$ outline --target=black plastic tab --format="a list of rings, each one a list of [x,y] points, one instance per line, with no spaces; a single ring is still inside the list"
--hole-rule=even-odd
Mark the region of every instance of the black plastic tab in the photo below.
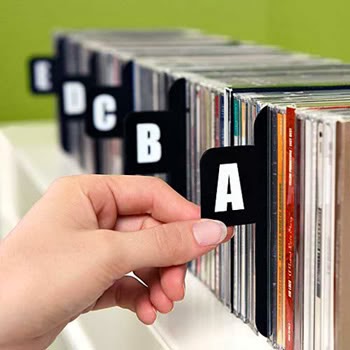
[[[94,138],[99,138],[122,137],[124,132],[124,119],[126,115],[131,109],[132,107],[129,102],[128,91],[122,87],[93,87],[88,90],[87,97],[86,126],[86,131],[88,135]]]
[[[148,175],[159,173],[164,173],[171,174],[173,167],[173,162],[177,155],[177,135],[174,131],[174,126],[177,120],[176,113],[164,111],[166,112],[135,112],[128,115],[125,121],[124,156],[124,173],[129,175],[133,174]]]
[[[268,107],[264,107],[257,117],[254,126],[254,136],[258,162],[258,168],[257,172],[260,179],[261,189],[258,193],[259,197],[257,199],[260,204],[256,225],[256,244],[255,242],[256,250],[256,326],[259,332],[266,337],[271,336],[271,323],[268,304],[269,306],[270,285],[268,281],[268,259],[269,249],[268,244],[269,214],[268,216],[269,200],[268,169],[269,149],[268,118]]]
[[[108,142],[107,138],[114,137],[120,138],[124,137],[124,123],[126,115],[134,110],[133,103],[134,103],[133,84],[133,62],[128,62],[122,69],[122,85],[119,87],[113,87],[113,89],[117,89],[120,91],[115,92],[119,97],[122,96],[122,98],[118,98],[117,103],[117,119],[118,124],[116,127],[115,133],[111,131],[109,135],[105,133],[96,133],[93,127],[90,134],[93,138],[94,146],[94,168],[96,173],[104,173],[103,164],[102,160],[104,157],[103,151],[105,142]],[[90,61],[90,66],[91,78],[93,79],[95,87],[105,88],[99,79],[98,68],[98,53],[96,52],[92,54]],[[89,118],[90,122],[90,126],[92,126],[91,119],[91,114]]]
[[[169,185],[182,195],[186,197],[186,116],[187,112],[186,105],[186,83],[184,79],[180,79],[175,82],[170,89],[169,94],[169,111],[139,112],[131,113],[125,120],[125,128],[124,155],[123,159],[124,163],[124,174],[130,174],[150,175],[160,173],[166,173]],[[159,127],[161,135],[159,141],[161,145],[162,157],[158,162],[148,162],[140,163],[137,159],[137,125],[142,123],[155,124]]]
[[[55,83],[55,79],[56,59],[52,57],[46,56],[38,56],[36,57],[32,57],[29,61],[29,69],[30,89],[33,94],[42,95],[46,95],[55,93],[56,88]]]
[[[187,199],[186,186],[186,175],[187,177],[186,168],[187,160],[186,153],[187,155],[186,132],[186,124],[188,109],[186,98],[186,79],[178,79],[171,87],[169,93],[169,110],[175,113],[176,117],[176,120],[173,131],[176,136],[176,155],[173,160],[172,167],[170,175],[169,182],[174,189]]]
[[[258,161],[256,153],[256,148],[253,146],[239,146],[237,147],[231,147],[213,148],[206,151],[203,155],[200,162],[201,184],[201,214],[203,218],[208,218],[222,221],[228,226],[230,226],[253,223],[257,222],[258,214],[261,204],[257,199],[262,197],[259,192],[263,186],[260,182],[260,178],[257,173],[258,167]]]
[[[63,79],[65,70],[65,51],[66,39],[64,36],[56,38],[55,42],[56,62],[54,80],[56,93],[58,93],[61,80]],[[58,121],[59,131],[60,144],[64,151],[70,152],[70,141],[68,135],[69,133],[67,124],[60,115],[60,100],[58,97],[56,106],[57,112],[57,117]]]
[[[58,89],[59,113],[61,120],[65,123],[70,120],[83,118],[86,114],[87,104],[87,98],[88,92],[91,88],[91,79],[87,77],[77,76],[71,76],[71,77],[63,79],[60,81]]]

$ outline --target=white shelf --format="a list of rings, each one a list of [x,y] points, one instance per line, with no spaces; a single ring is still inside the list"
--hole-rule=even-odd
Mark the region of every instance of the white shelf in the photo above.
[[[115,309],[101,311],[88,314],[81,317],[66,328],[61,336],[67,349],[91,350],[98,349],[178,349],[185,350],[202,349],[233,349],[238,350],[253,349],[258,350],[271,349],[265,338],[256,335],[249,327],[230,313],[203,284],[189,273],[186,282],[186,296],[184,301],[176,304],[173,312],[167,315],[159,315],[156,324],[151,327],[142,326],[132,314],[125,310]],[[1,151],[0,160],[4,170],[0,175],[0,194],[1,234],[9,231],[18,220],[42,194],[52,181],[58,177],[66,175],[79,174],[81,171],[74,161],[58,149],[55,127],[53,123],[24,123],[1,128],[0,139],[0,147]]]

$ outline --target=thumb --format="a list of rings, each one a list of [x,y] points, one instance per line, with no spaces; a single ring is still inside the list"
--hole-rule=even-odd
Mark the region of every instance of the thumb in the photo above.
[[[162,267],[178,265],[186,263],[208,252],[224,241],[229,237],[227,228],[222,222],[213,220],[186,221],[178,222],[156,226],[152,228],[134,232],[126,232],[105,231],[111,237],[107,241],[111,252],[110,261],[119,273],[124,274],[137,269],[145,267]]]

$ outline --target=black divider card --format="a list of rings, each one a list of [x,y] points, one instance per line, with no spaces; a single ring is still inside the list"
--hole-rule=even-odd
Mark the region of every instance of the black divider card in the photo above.
[[[176,115],[172,112],[164,112],[137,112],[129,114],[126,119],[125,128],[124,155],[124,170],[125,174],[132,174],[147,175],[159,173],[167,173],[171,171],[173,161],[176,156],[176,135],[174,131],[174,126]]]
[[[124,156],[124,173],[131,175],[135,174],[144,175],[149,175],[162,173],[166,173],[169,185],[186,198],[186,110],[185,79],[178,79],[169,90],[169,103],[170,111],[150,112],[142,112],[132,113],[126,118],[125,125]]]
[[[55,58],[44,56],[34,57],[29,60],[30,82],[30,89],[33,94],[44,95],[51,94],[55,93],[56,89],[55,82],[55,74],[56,62]]]
[[[122,77],[120,86],[106,87],[101,83],[97,67],[96,57],[91,63],[91,70],[96,78],[96,87],[92,89],[89,95],[89,103],[86,128],[86,132],[94,141],[94,171],[97,173],[110,173],[106,168],[106,161],[110,165],[114,161],[112,157],[106,153],[106,144],[115,138],[124,139],[124,123],[127,115],[134,110],[133,73],[133,62],[129,62],[124,65],[122,69]],[[100,102],[95,98],[104,94],[112,96],[115,100],[115,112],[108,111],[112,106],[112,99],[108,103],[106,97],[99,98]],[[98,110],[102,111],[103,106],[106,107],[104,117]],[[113,127],[112,122],[115,117],[115,124]],[[96,109],[93,108],[95,103]]]
[[[98,138],[123,137],[123,120],[125,116],[132,108],[129,103],[128,92],[122,87],[94,87],[89,90],[87,96],[86,130],[88,135],[94,138]]]
[[[203,218],[209,218],[219,220],[230,226],[253,223],[257,222],[257,213],[259,209],[259,204],[257,198],[259,198],[258,191],[262,190],[258,184],[256,151],[255,146],[238,146],[236,147],[227,147],[210,149],[203,154],[200,165],[201,171],[201,214]]]
[[[73,154],[77,154],[80,149],[80,141],[78,129],[79,121],[86,118],[87,104],[87,95],[92,83],[91,78],[77,76],[72,76],[68,78],[63,78],[58,85],[58,98],[59,116],[61,127],[61,131],[65,134],[60,136],[64,142],[65,150]]]
[[[55,80],[56,92],[58,92],[59,83],[64,75],[64,70],[65,66],[64,59],[64,53],[65,39],[62,37],[56,37],[54,41],[56,57]],[[60,109],[59,105],[60,103],[58,98],[57,101],[57,111],[58,115],[57,115],[59,130],[59,137],[61,146],[64,151],[69,152],[69,140],[67,134],[68,134],[67,125],[64,120],[60,116]]]
[[[132,72],[133,70],[131,62],[125,65],[122,72],[122,86],[110,87],[98,86],[96,55],[93,55],[90,63],[91,76],[94,81],[94,85],[89,90],[87,96],[87,108],[86,131],[88,135],[94,138],[99,138],[122,137],[124,132],[123,120],[128,113],[133,111],[133,98],[132,81],[133,77]]]
[[[176,132],[176,154],[174,157],[172,164],[172,170],[169,181],[170,185],[179,193],[187,199],[188,195],[186,191],[186,163],[187,165],[186,154],[188,145],[186,143],[186,121],[189,116],[188,114],[189,110],[186,100],[186,79],[177,79],[171,87],[169,93],[169,110],[176,114],[176,119],[174,131]]]
[[[254,126],[255,146],[235,146],[210,149],[203,154],[200,165],[201,175],[201,217],[206,218],[220,220],[228,226],[233,226],[252,223],[256,223],[256,326],[261,334],[268,337],[271,331],[267,297],[269,286],[267,278],[268,274],[268,239],[267,225],[268,217],[268,196],[267,167],[268,145],[267,108],[264,108],[257,117]]]
[[[270,294],[270,286],[268,278],[269,264],[268,255],[270,251],[268,243],[268,223],[270,219],[268,215],[270,210],[268,176],[268,164],[267,164],[269,152],[268,108],[264,107],[260,112],[257,117],[254,124],[254,138],[258,163],[257,173],[259,177],[259,184],[260,188],[257,194],[257,199],[259,206],[258,215],[256,225],[256,244],[255,242],[256,251],[256,326],[260,333],[266,337],[271,336],[271,323],[268,297]]]
[[[89,78],[78,76],[71,76],[71,77],[61,80],[58,93],[59,95],[59,102],[60,116],[66,123],[73,119],[81,118],[85,117],[87,109],[87,98],[88,92],[91,87],[91,79]]]

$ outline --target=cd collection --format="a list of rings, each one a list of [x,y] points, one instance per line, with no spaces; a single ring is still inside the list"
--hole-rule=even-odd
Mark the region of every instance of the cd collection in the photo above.
[[[55,75],[56,93],[68,81],[87,79],[88,89],[101,88],[121,88],[119,98],[121,118],[132,112],[173,111],[178,121],[174,131],[176,176],[162,169],[148,174],[160,176],[191,201],[201,204],[200,158],[207,149],[254,145],[257,137],[264,139],[262,153],[265,164],[264,229],[259,231],[254,223],[235,226],[234,239],[190,264],[189,269],[204,282],[222,303],[238,317],[251,326],[254,332],[264,334],[275,348],[290,350],[345,349],[347,345],[343,336],[350,319],[345,306],[350,295],[349,273],[347,267],[347,229],[350,224],[347,211],[350,206],[350,114],[350,66],[337,60],[287,52],[278,48],[231,40],[222,36],[207,35],[195,30],[175,30],[144,31],[110,30],[61,31],[55,35]],[[85,113],[69,116],[62,108],[65,93],[58,93],[60,136],[63,149],[72,155],[88,173],[121,174],[127,172],[123,166],[130,156],[125,145],[128,136],[122,129],[105,137],[94,137],[86,131]],[[258,120],[264,124],[263,132],[255,126]]]

